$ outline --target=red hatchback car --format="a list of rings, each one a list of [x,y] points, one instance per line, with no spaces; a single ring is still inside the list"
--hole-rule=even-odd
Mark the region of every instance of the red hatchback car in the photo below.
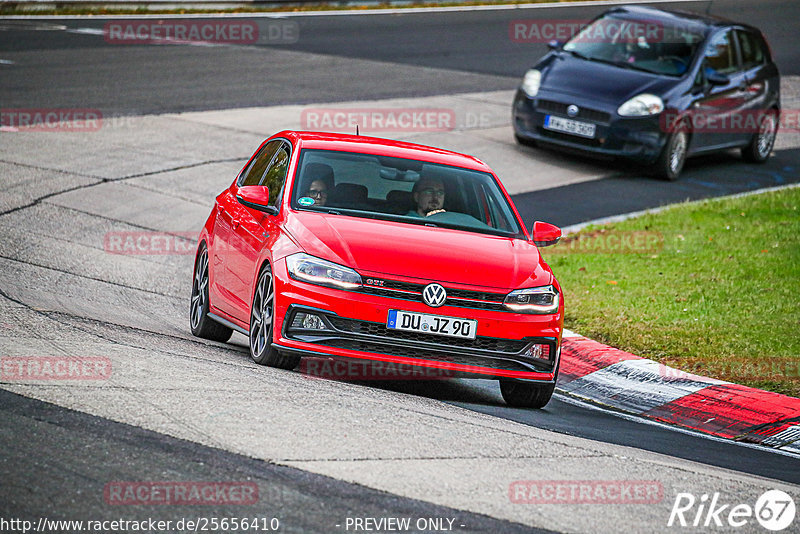
[[[536,248],[556,243],[562,234],[556,226],[537,222],[529,236],[510,198],[490,168],[476,158],[436,148],[362,136],[283,131],[265,141],[230,186],[219,195],[199,238],[191,297],[191,330],[195,336],[226,342],[235,330],[248,336],[251,356],[256,363],[287,369],[295,368],[303,357],[356,359],[417,370],[444,372],[450,376],[498,379],[504,399],[513,406],[542,407],[550,400],[558,373],[564,306],[560,285]]]

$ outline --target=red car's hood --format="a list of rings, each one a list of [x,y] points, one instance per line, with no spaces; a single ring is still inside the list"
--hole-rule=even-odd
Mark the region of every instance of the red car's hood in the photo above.
[[[538,250],[534,245],[523,240],[462,231],[346,216],[294,211],[288,218],[287,228],[308,254],[351,267],[361,272],[495,288],[507,290],[548,284],[552,282],[551,274],[542,266]]]

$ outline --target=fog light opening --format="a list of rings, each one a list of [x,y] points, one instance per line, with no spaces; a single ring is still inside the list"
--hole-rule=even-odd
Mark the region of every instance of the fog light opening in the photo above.
[[[325,323],[321,317],[315,314],[309,313],[298,313],[295,317],[292,327],[310,330],[327,330]]]
[[[545,344],[532,344],[527,350],[525,354],[527,357],[540,360],[549,361],[550,357],[550,346]]]

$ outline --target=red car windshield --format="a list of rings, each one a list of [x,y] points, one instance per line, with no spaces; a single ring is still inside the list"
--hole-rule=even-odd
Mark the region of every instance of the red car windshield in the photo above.
[[[304,209],[452,228],[508,236],[522,237],[523,233],[507,199],[490,173],[416,160],[365,154],[313,149],[304,149],[301,153],[293,191],[292,208]]]

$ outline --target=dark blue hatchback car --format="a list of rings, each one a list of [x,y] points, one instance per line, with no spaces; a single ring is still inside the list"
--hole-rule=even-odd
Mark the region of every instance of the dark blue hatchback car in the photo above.
[[[610,9],[584,27],[566,43],[550,42],[551,51],[526,73],[513,102],[513,125],[517,141],[523,144],[550,144],[600,156],[625,157],[653,167],[657,175],[670,181],[678,178],[687,156],[739,147],[746,161],[765,162],[772,151],[780,117],[780,76],[764,36],[757,28],[709,16],[632,6]]]

